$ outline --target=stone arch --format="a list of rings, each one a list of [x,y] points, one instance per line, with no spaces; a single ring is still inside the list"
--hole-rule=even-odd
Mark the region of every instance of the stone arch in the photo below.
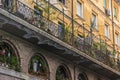
[[[88,78],[86,74],[87,73],[81,72],[83,73],[79,73],[78,76],[78,80],[88,80]]]
[[[50,77],[49,67],[47,61],[44,56],[39,53],[35,54],[31,57],[31,58],[28,65],[29,65],[28,71],[30,75],[35,75],[40,77],[41,78],[46,80],[50,78],[49,75]]]
[[[56,71],[56,80],[72,80],[71,77],[70,71],[68,67],[65,65],[63,64],[59,66],[58,67]]]
[[[9,69],[14,69],[15,71],[19,71],[20,73],[21,69],[21,66],[20,68],[21,63],[19,54],[18,53],[17,49],[13,43],[6,39],[3,39],[0,43],[0,58],[1,56],[0,61],[0,65],[4,67],[11,68]]]

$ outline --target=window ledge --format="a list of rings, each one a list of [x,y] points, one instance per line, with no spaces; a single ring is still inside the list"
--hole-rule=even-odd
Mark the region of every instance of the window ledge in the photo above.
[[[114,19],[119,22],[118,17],[114,16]]]
[[[120,48],[120,45],[116,44],[115,45],[115,46]]]
[[[85,19],[79,15],[77,14],[76,14],[79,19],[83,21],[85,21]]]
[[[93,31],[98,32],[99,32],[98,26],[97,28],[95,27],[94,26]]]
[[[5,67],[0,66],[0,74],[2,74],[6,76],[11,76],[12,77],[21,79],[25,79],[25,76],[28,77],[20,72],[17,72],[11,69],[9,69]]]
[[[110,41],[110,35],[109,37],[105,35],[105,40]]]
[[[42,80],[40,78],[32,75],[27,75],[21,72],[17,72],[11,69],[9,69],[5,67],[0,66],[0,74],[5,76],[9,76],[13,78],[17,78],[14,80],[18,79],[25,80],[32,80],[34,78],[36,80],[40,80],[38,79]]]

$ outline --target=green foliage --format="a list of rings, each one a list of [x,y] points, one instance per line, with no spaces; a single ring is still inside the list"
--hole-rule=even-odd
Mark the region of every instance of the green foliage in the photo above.
[[[71,26],[66,26],[64,29],[63,36],[63,40],[66,42],[70,43],[72,38],[71,30]]]
[[[107,48],[105,44],[101,44],[101,48],[102,52],[106,53]]]
[[[0,52],[2,52],[4,48],[5,48],[5,54],[0,54],[0,61],[2,63],[9,67],[9,68],[14,69],[15,71],[20,71],[20,65],[19,65],[19,62],[16,56],[12,51],[12,49],[10,48],[10,46],[7,46],[5,43],[2,42],[2,45],[0,44]],[[7,55],[10,54],[10,56]],[[6,46],[6,47],[5,47]]]
[[[31,59],[31,63],[38,62],[39,61],[39,57],[37,56],[35,56]]]
[[[40,26],[44,26],[46,24],[41,20],[39,20],[40,24]]]
[[[51,20],[56,19],[55,13],[56,15],[56,11],[49,3],[49,5],[48,7],[48,2],[45,0],[40,1],[44,3],[43,5],[46,6],[44,8],[41,6],[43,8],[43,12],[46,14],[44,14],[47,19],[48,17],[49,16],[49,17]],[[48,14],[49,14],[49,15],[48,15]]]
[[[115,51],[113,51],[112,54],[115,55],[118,53]]]
[[[96,42],[93,42],[93,46],[95,50],[96,49],[99,50],[100,48],[100,43]]]
[[[22,71],[20,69],[19,63],[17,62],[19,62],[16,56],[12,56],[10,60],[11,60],[10,63],[11,68],[17,70],[15,71],[20,71],[18,72]]]
[[[5,61],[5,59],[4,55],[0,55],[0,62],[4,63]]]

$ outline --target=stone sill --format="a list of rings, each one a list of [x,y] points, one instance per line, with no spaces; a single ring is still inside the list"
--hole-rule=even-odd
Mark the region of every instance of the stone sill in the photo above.
[[[17,78],[23,80],[39,80],[41,79],[33,76],[31,78],[30,76],[23,74],[25,73],[17,72],[15,71],[4,67],[0,66],[0,74],[7,76],[14,77],[12,78]]]

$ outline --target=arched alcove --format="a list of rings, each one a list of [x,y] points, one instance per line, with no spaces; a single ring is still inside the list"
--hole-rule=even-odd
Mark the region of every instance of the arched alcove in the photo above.
[[[60,65],[57,69],[56,74],[56,80],[71,80],[70,72],[68,68],[66,68],[68,67],[64,65]]]
[[[11,42],[7,40],[2,40],[4,41],[0,42],[0,66],[4,67],[15,70],[16,71],[21,71],[20,65],[20,61],[19,58],[18,53],[15,47]]]
[[[31,60],[30,58],[28,73],[29,71],[29,74],[34,75],[46,80],[47,79],[49,79],[49,68],[47,62],[43,56],[39,54],[34,54],[36,55],[32,56]]]

